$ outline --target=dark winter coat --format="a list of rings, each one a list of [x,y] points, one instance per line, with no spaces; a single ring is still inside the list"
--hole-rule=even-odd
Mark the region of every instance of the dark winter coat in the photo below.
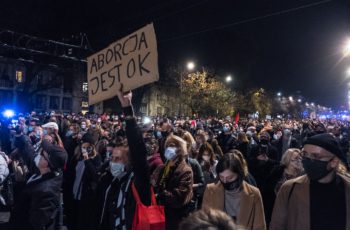
[[[61,186],[63,178],[61,174],[57,176],[53,173],[48,173],[43,175],[40,179],[29,182],[25,187],[19,199],[16,203],[13,211],[11,215],[10,223],[11,229],[17,230],[27,229],[25,230],[39,229],[37,230],[49,229],[51,230],[56,229],[57,222],[56,219],[59,213],[60,203],[60,198]]]

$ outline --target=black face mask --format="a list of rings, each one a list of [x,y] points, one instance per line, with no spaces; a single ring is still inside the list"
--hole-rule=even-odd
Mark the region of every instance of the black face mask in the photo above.
[[[222,184],[225,190],[231,191],[237,189],[240,185],[238,178],[235,180],[230,182],[224,183],[221,181]]]
[[[163,138],[166,138],[167,137],[169,133],[166,131],[162,131],[161,133]]]
[[[327,167],[329,161],[311,160],[310,158],[304,157],[302,160],[302,162],[304,169],[310,180],[318,181],[319,180],[326,176],[331,170],[328,170]]]
[[[260,142],[262,145],[268,145],[269,141],[265,139],[261,139]]]

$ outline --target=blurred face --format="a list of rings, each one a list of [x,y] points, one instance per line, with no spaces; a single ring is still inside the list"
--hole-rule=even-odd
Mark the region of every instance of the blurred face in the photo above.
[[[308,158],[309,158],[312,160],[329,161],[333,159],[334,157],[334,155],[321,147],[307,144],[308,145],[305,145],[302,151],[302,156]]]
[[[127,164],[128,160],[128,151],[126,147],[115,147],[113,150],[111,158],[111,162],[116,163],[118,163]]]
[[[81,147],[82,152],[83,154],[86,153],[89,155],[93,154],[93,146],[90,145],[90,143],[83,143]]]
[[[298,152],[294,152],[291,157],[290,162],[290,166],[296,169],[300,169],[302,167],[301,158],[300,154]]]
[[[219,178],[222,183],[228,183],[234,181],[238,178],[238,175],[230,170],[228,169],[224,170],[223,172],[219,173]]]
[[[44,169],[49,167],[48,161],[45,159],[48,159],[48,154],[44,151],[43,151],[40,158],[38,166],[39,169]]]

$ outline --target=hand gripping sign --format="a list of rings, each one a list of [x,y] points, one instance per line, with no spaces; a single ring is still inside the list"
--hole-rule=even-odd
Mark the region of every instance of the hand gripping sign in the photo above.
[[[98,52],[87,58],[87,63],[89,103],[91,105],[116,96],[120,83],[122,83],[124,92],[128,91],[153,82],[159,80],[158,65],[158,59],[156,38],[153,24],[149,24],[144,27],[129,35],[111,44],[106,48]]]

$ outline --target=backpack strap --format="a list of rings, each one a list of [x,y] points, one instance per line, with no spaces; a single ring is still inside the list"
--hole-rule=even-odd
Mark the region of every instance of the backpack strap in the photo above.
[[[132,188],[133,195],[135,199],[136,203],[140,203],[140,204],[142,203],[139,196],[138,192],[134,183],[134,181],[131,186]],[[155,196],[154,191],[152,186],[150,187],[151,191],[151,205],[155,206],[156,205],[157,205]]]

